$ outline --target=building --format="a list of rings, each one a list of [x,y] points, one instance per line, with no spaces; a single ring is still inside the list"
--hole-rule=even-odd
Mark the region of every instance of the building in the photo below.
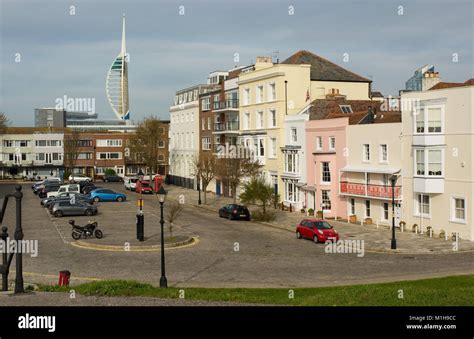
[[[474,78],[463,83],[439,83],[426,92],[402,93],[402,101],[414,103],[411,108],[404,105],[402,112],[403,119],[402,128],[402,165],[404,214],[403,218],[409,228],[418,227],[421,232],[426,233],[431,229],[436,236],[444,232],[449,238],[456,233],[460,238],[474,241],[474,225],[472,217],[474,212],[474,118],[472,113],[474,109]]]
[[[293,192],[286,192],[285,188],[294,190],[294,186],[290,184],[293,179],[287,176],[283,177],[285,163],[284,158],[285,135],[284,124],[286,115],[293,115],[300,112],[315,99],[325,99],[327,94],[344,94],[348,100],[369,100],[371,90],[370,87],[371,81],[345,69],[319,56],[307,51],[298,51],[281,63],[274,64],[270,57],[257,57],[255,65],[243,68],[239,76],[239,113],[240,129],[239,144],[248,148],[253,147],[256,159],[263,165],[263,174],[269,183],[273,184],[280,197],[296,196]]]
[[[415,70],[414,75],[410,79],[406,81],[405,91],[425,91],[429,89],[441,81],[439,76],[439,72],[435,72],[435,67],[432,65],[425,65]]]
[[[67,126],[66,121],[66,112],[64,109],[48,108],[35,108],[35,127],[44,127],[63,128]]]
[[[195,158],[199,151],[200,144],[199,135],[200,128],[199,109],[200,102],[199,95],[219,87],[218,85],[201,84],[177,91],[175,95],[174,103],[170,108],[169,141],[169,172],[168,179],[171,184],[197,189],[197,185],[193,171],[193,163]]]
[[[118,175],[123,177],[125,174],[125,157],[124,152],[126,144],[123,133],[94,133],[92,141],[94,144],[94,167],[95,177],[103,177],[107,169],[113,169]]]

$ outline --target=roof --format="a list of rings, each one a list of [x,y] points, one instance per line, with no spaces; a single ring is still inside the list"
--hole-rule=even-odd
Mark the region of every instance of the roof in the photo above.
[[[382,97],[382,98],[384,97],[382,93],[378,91],[372,91],[371,94],[372,97]]]
[[[36,132],[37,133],[62,133],[67,132],[70,130],[67,128],[59,128],[51,127],[53,128],[43,127],[7,127],[4,133],[7,134],[32,134]]]
[[[305,50],[299,50],[281,63],[284,64],[311,64],[311,70],[310,74],[311,80],[328,81],[337,81],[360,82],[372,82],[368,79],[350,71],[326,59]]]
[[[363,166],[351,165],[347,165],[341,169],[341,172],[366,172],[371,173],[390,174],[394,174],[400,172],[400,168],[389,167],[373,166]]]
[[[428,90],[434,90],[450,88],[459,87],[470,86],[474,86],[474,78],[470,78],[463,83],[445,82],[440,82],[435,85]]]

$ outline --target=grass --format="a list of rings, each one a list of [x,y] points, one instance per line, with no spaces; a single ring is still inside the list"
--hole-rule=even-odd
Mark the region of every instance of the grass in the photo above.
[[[441,278],[374,284],[314,288],[294,288],[294,299],[289,298],[290,289],[278,288],[183,288],[187,300],[221,301],[279,305],[308,306],[470,306],[474,305],[474,274]],[[136,296],[178,299],[181,288],[175,288],[161,289],[150,284],[133,281],[115,280],[106,280],[86,283],[71,287],[64,287],[40,285],[38,290],[50,292],[69,292],[72,288],[79,294],[91,296]],[[402,290],[403,298],[398,298]]]

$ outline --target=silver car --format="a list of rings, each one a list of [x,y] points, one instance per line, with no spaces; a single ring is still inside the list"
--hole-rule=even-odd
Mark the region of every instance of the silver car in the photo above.
[[[50,211],[55,217],[60,217],[68,215],[70,216],[72,215],[76,216],[81,215],[91,216],[97,214],[98,210],[96,206],[77,201],[73,204],[69,199],[64,201],[59,201],[55,203],[53,207]]]

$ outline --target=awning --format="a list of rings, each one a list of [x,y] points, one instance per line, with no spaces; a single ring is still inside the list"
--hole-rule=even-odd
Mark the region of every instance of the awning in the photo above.
[[[392,174],[396,173],[400,171],[400,168],[389,167],[379,166],[381,167],[367,166],[360,166],[348,165],[341,169],[341,172],[359,172],[365,173],[363,172],[371,173]]]
[[[300,190],[315,192],[316,190],[316,188],[312,186],[305,185],[299,188],[302,189]]]

